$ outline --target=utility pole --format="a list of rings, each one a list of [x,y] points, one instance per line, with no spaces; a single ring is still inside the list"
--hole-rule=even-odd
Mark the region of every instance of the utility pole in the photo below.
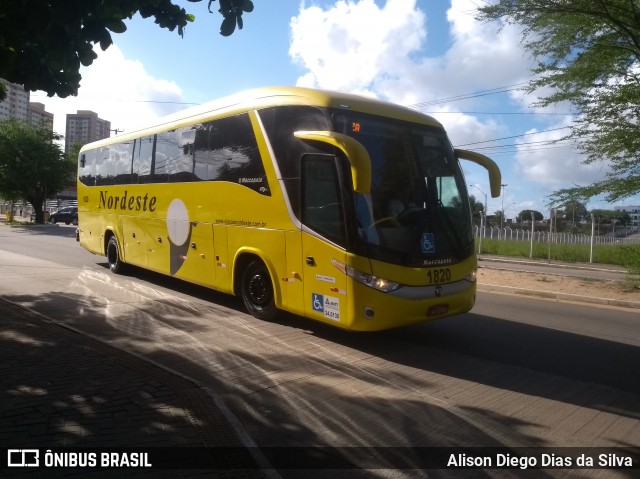
[[[554,214],[554,210],[552,207],[550,211],[549,230],[548,253],[548,263],[551,263],[551,246],[552,240],[553,226]]]
[[[483,214],[481,214],[480,221],[479,239],[478,254],[481,254],[482,238],[484,231],[486,227],[487,209],[487,200],[488,196],[479,186],[474,184],[475,185],[470,185],[478,189],[484,196],[484,207]]]
[[[501,231],[502,233],[504,218],[505,214],[504,207],[504,190],[506,186],[509,186],[506,184],[501,184],[502,190],[502,205],[501,224]]]
[[[593,263],[593,248],[594,244],[595,228],[595,217],[594,213],[591,213],[591,224],[592,222],[591,229],[590,252],[590,256],[589,263]]]
[[[531,211],[531,228],[530,249],[530,253],[529,257],[533,259],[533,246],[534,242],[535,226],[535,218],[534,213],[535,212]]]

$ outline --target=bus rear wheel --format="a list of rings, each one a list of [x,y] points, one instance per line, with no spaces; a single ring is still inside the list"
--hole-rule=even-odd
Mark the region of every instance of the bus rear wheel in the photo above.
[[[241,296],[245,306],[249,313],[255,317],[262,320],[271,320],[277,315],[277,309],[275,305],[273,285],[268,271],[263,262],[259,260],[252,260],[243,271],[241,282]]]
[[[117,274],[122,272],[123,266],[124,265],[120,258],[119,250],[119,246],[117,240],[115,236],[111,236],[108,242],[107,247],[106,255],[109,267],[112,272]]]

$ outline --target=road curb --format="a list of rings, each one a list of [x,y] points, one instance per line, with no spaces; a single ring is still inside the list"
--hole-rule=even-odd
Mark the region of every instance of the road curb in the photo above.
[[[497,263],[505,263],[523,265],[541,266],[560,269],[572,269],[588,271],[602,271],[618,273],[626,273],[626,268],[616,268],[609,265],[601,265],[595,264],[591,265],[587,265],[583,263],[559,263],[522,259],[515,259],[499,257],[494,257],[485,255],[481,255],[477,257],[479,262],[485,261]]]
[[[537,290],[529,290],[521,288],[490,284],[479,284],[477,290],[481,292],[492,292],[505,294],[525,296],[569,302],[578,303],[585,303],[624,308],[631,309],[640,309],[640,303],[631,301],[585,296],[566,293],[561,293]]]

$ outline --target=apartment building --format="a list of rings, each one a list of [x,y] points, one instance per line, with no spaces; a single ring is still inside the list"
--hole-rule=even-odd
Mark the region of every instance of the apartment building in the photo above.
[[[49,129],[49,130],[53,130],[53,124],[54,116],[52,113],[45,111],[45,105],[41,103],[37,102],[29,102],[29,106],[27,112],[27,121],[33,124],[39,124],[43,125]]]
[[[79,143],[83,145],[90,142],[109,137],[111,126],[110,122],[99,118],[96,112],[85,110],[78,110],[76,114],[67,114],[66,119],[65,144],[65,152],[69,153],[74,144]]]
[[[614,211],[626,212],[630,216],[631,220],[630,226],[640,226],[640,206],[615,206]]]
[[[0,79],[0,81],[5,85],[7,92],[6,98],[0,102],[0,121],[2,121],[14,118],[27,121],[28,116],[28,112],[30,95],[28,91],[25,91],[22,85],[10,83],[4,79]]]
[[[4,79],[0,79],[0,81],[6,86],[7,92],[6,98],[0,102],[0,121],[7,120],[13,118],[30,122],[34,124],[43,124],[53,131],[53,114],[45,110],[45,105],[37,102],[30,102],[30,92],[25,90],[22,85],[10,83]]]

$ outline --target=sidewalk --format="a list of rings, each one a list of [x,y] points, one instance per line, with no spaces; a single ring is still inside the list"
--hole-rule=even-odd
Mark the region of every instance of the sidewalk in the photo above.
[[[0,444],[7,448],[107,447],[154,448],[210,448],[221,451],[206,468],[187,470],[147,470],[150,477],[277,477],[251,442],[236,425],[233,418],[210,391],[175,373],[103,342],[51,321],[44,316],[0,298],[0,375],[2,383],[0,390]],[[479,290],[509,291],[513,293],[516,288],[504,285],[480,285]],[[138,477],[141,471],[110,470],[114,477],[122,477],[128,473]],[[24,469],[3,470],[15,477],[24,477]],[[92,476],[107,477],[104,471],[95,471]],[[529,291],[530,295],[548,295],[543,292]],[[48,476],[47,471],[39,470],[41,476]],[[234,469],[239,464],[243,464],[243,470]],[[579,298],[584,302],[597,298]]]
[[[225,448],[210,461],[208,477],[266,477],[258,467],[261,457],[254,457],[255,449],[246,447],[247,440],[231,424],[227,414],[207,391],[190,381],[147,361],[55,323],[28,309],[0,299],[0,374],[2,385],[0,392],[0,444],[7,448],[43,448],[70,447],[102,448],[106,447],[153,448],[171,447],[174,452],[180,447],[199,448]],[[148,475],[155,477],[191,477],[203,474],[203,470],[187,470],[178,471],[147,470]],[[3,470],[21,477],[28,470],[11,468]],[[120,477],[128,470],[120,469],[116,475]],[[237,471],[239,465],[246,470]],[[40,468],[40,474],[48,475]]]

